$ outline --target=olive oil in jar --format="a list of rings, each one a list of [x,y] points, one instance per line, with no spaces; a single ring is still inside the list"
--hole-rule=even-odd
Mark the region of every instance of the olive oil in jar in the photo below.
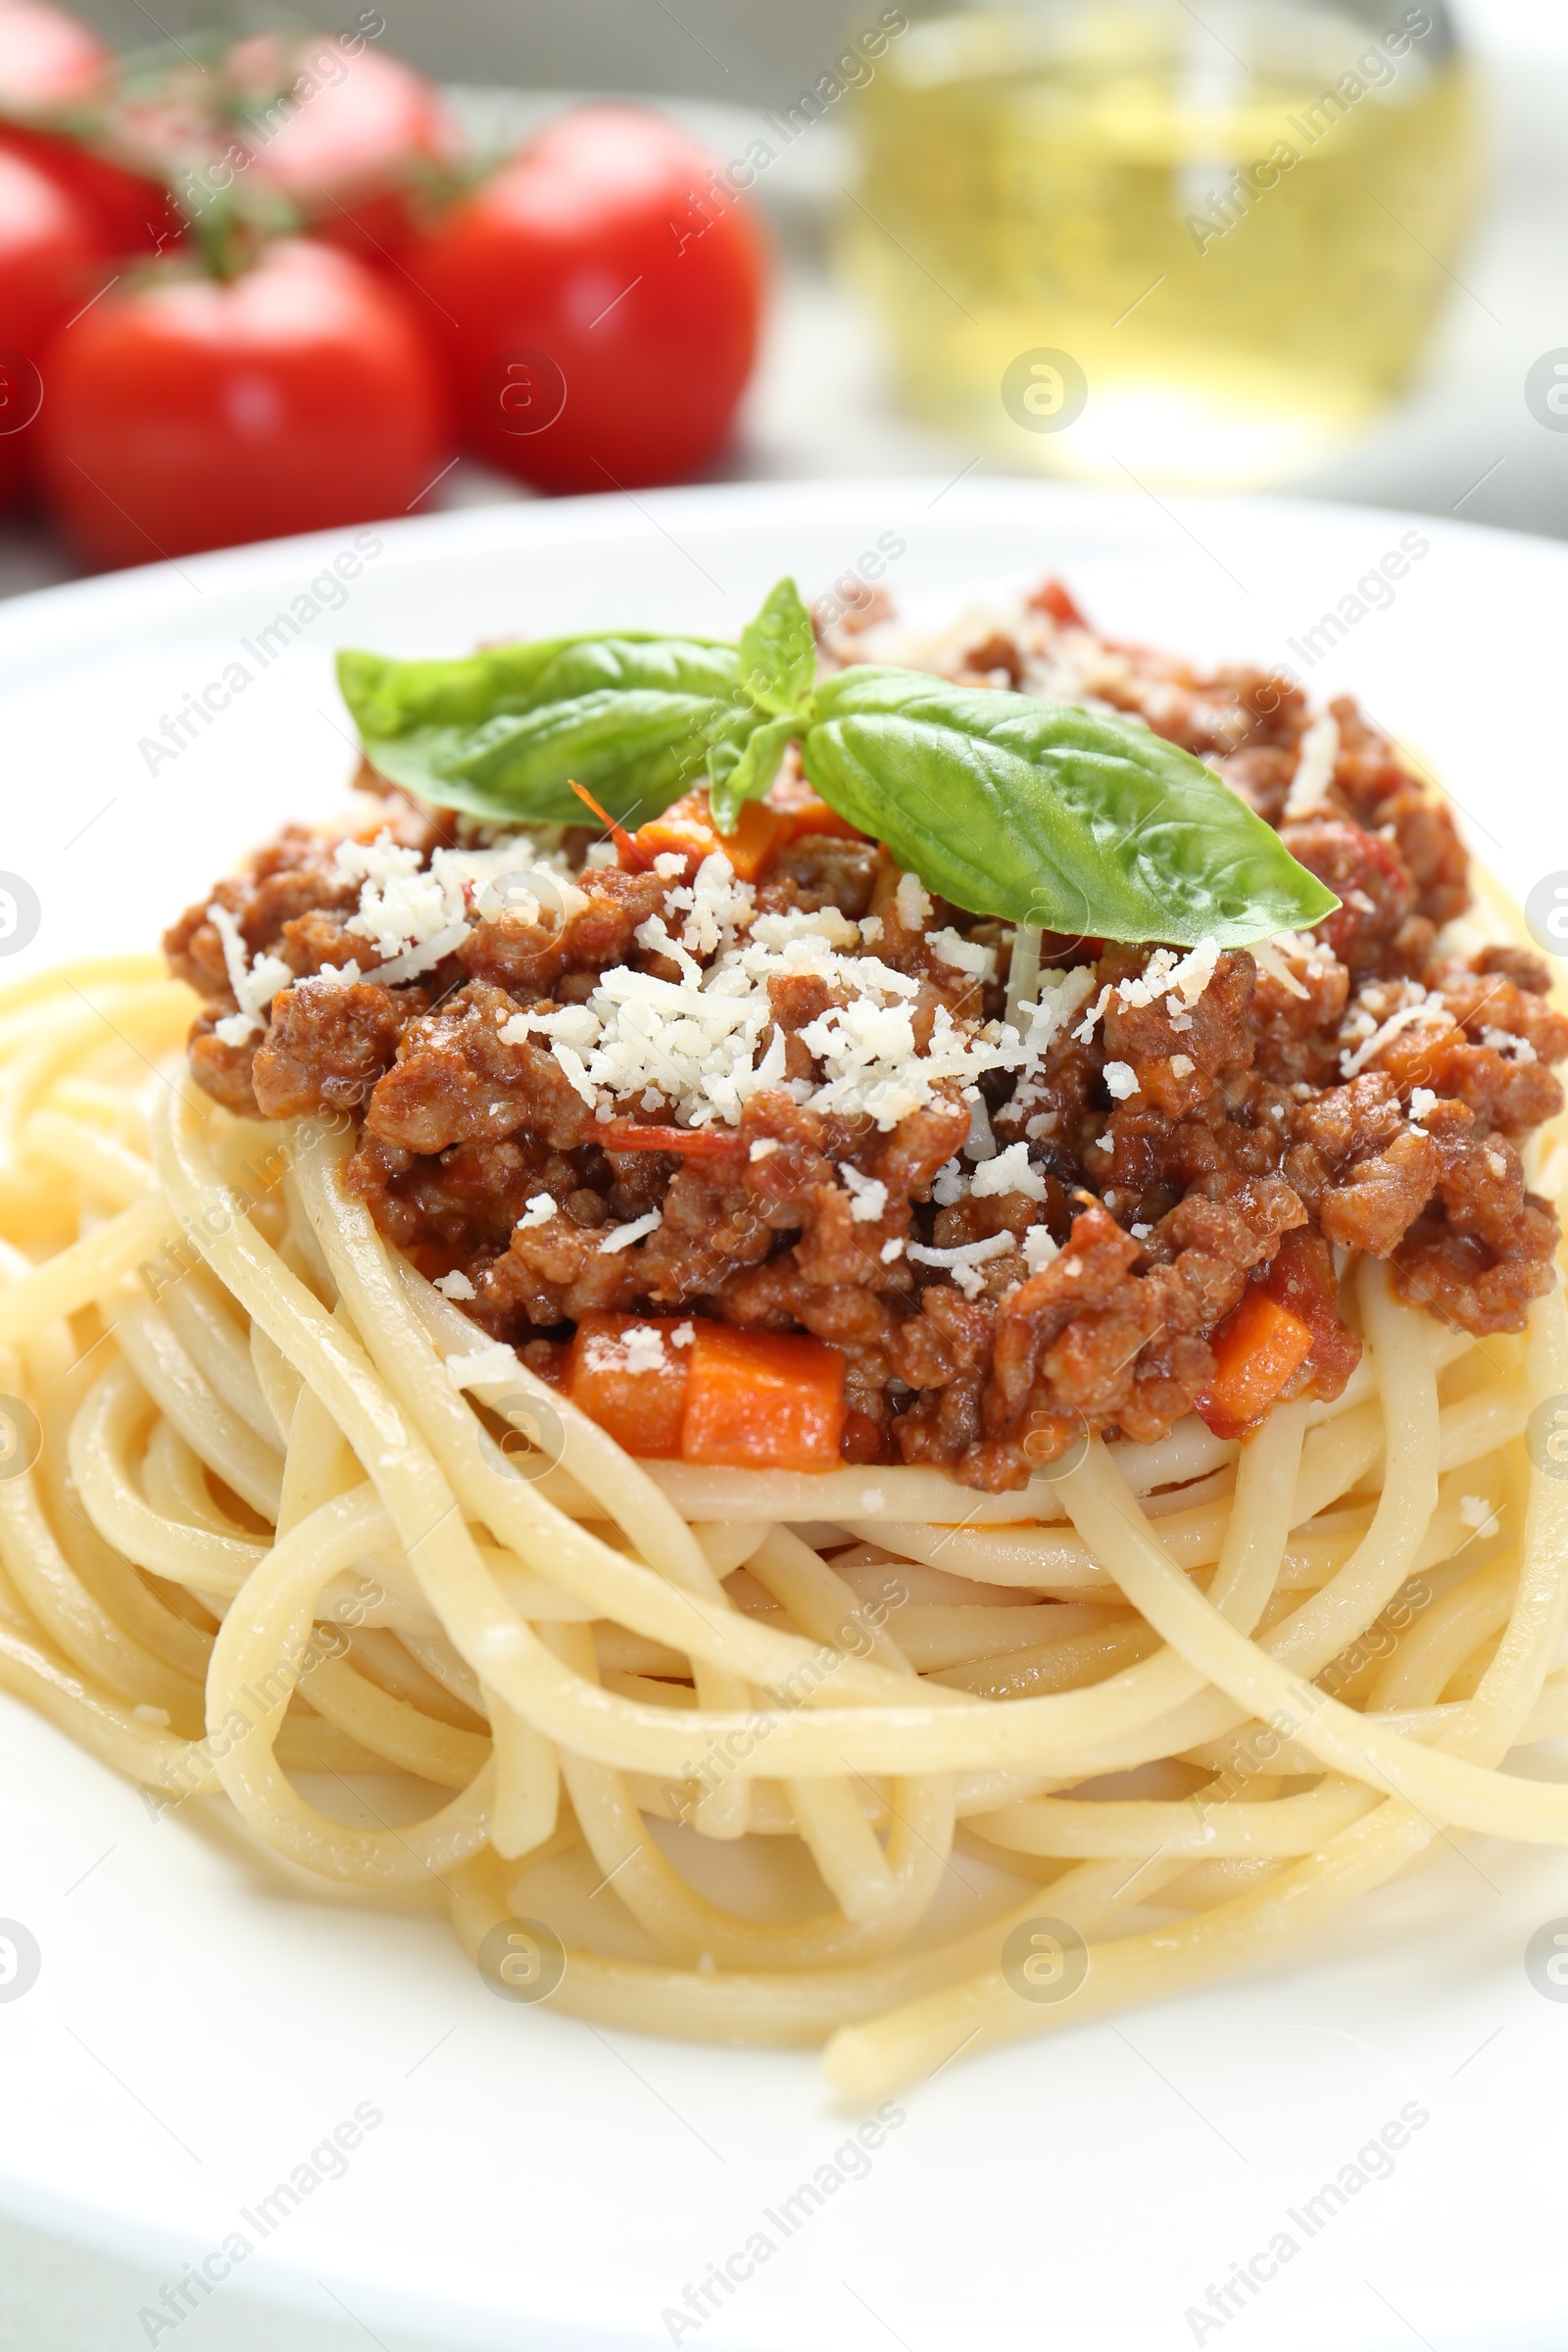
[[[1205,0],[1200,19],[1178,0],[1038,0],[1027,6],[961,8],[920,19],[892,47],[855,109],[864,170],[842,224],[844,260],[884,318],[907,408],[1020,466],[1116,478],[1119,467],[1176,482],[1258,482],[1294,472],[1353,432],[1400,390],[1425,347],[1470,221],[1477,166],[1473,93],[1439,6],[1315,5],[1312,0]]]

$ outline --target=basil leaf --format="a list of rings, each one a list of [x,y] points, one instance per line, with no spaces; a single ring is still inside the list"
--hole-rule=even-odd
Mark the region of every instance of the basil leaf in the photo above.
[[[779,715],[802,710],[808,703],[815,677],[816,650],[810,618],[792,577],[785,576],[774,585],[757,617],[744,628],[740,642],[740,679],[747,693],[766,712]]]
[[[710,762],[711,815],[720,834],[734,831],[743,804],[762,798],[769,789],[790,741],[801,736],[807,722],[795,715],[769,720],[751,734],[737,758],[721,757]]]
[[[1319,921],[1339,905],[1333,894],[1292,858],[1277,835],[1202,763],[1141,725],[1007,692],[961,689],[915,671],[861,665],[827,680],[816,690],[817,718],[803,740],[805,774],[825,800],[858,828],[879,839],[932,890],[969,911],[1081,936],[1191,946],[1209,936],[1232,947]]]
[[[385,777],[426,800],[501,821],[578,822],[583,810],[569,784],[578,781],[621,821],[657,814],[708,766],[716,745],[742,745],[762,719],[740,692],[738,656],[732,646],[625,634],[503,647],[452,662],[398,662],[355,652],[339,657],[339,681],[370,763]]]
[[[337,679],[346,705],[365,738],[390,739],[421,726],[473,724],[503,710],[527,708],[538,679],[564,649],[589,640],[563,638],[503,645],[452,660],[400,660],[349,649],[337,656]]]
[[[740,762],[743,755],[743,744],[731,735],[717,738],[710,748],[709,763],[709,776],[713,795],[721,794]]]

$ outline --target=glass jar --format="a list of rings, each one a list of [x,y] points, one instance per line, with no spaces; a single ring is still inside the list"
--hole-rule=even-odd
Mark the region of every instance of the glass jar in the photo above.
[[[913,413],[1021,466],[1115,478],[1120,468],[1177,483],[1253,483],[1292,474],[1359,428],[1399,392],[1425,348],[1472,216],[1478,166],[1474,90],[1441,0],[1034,0],[1028,5],[927,8],[894,40],[854,106],[863,171],[841,226],[843,262],[886,321],[904,400]]]

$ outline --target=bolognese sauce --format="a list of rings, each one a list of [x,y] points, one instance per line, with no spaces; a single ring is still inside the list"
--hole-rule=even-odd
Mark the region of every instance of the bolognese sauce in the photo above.
[[[730,837],[717,833],[701,789],[633,833],[559,827],[524,838],[413,803],[367,768],[355,817],[328,833],[290,827],[166,935],[168,962],[203,999],[189,1053],[198,1084],[236,1114],[274,1119],[338,1108],[358,1123],[344,1181],[379,1227],[481,1327],[642,1450],[796,1467],[876,1461],[935,1464],[979,1490],[1016,1489],[1091,1429],[1151,1443],[1196,1408],[1221,1436],[1243,1435],[1287,1396],[1337,1397],[1361,1354],[1340,1289],[1348,1252],[1388,1260],[1399,1296],[1472,1335],[1518,1331],[1551,1280],[1556,1217],[1525,1185],[1518,1146],[1561,1105],[1568,1020],[1548,1004],[1545,964],[1468,929],[1468,857],[1446,808],[1349,699],[1314,716],[1298,687],[1250,667],[1203,669],[1099,637],[1054,582],[1013,614],[956,630],[922,659],[948,677],[1122,712],[1206,761],[1342,902],[1317,927],[1238,950],[1039,937],[1040,983],[1011,987],[1018,930],[946,903],[814,797],[794,759]],[[857,659],[891,622],[880,612],[823,644],[825,665]]]

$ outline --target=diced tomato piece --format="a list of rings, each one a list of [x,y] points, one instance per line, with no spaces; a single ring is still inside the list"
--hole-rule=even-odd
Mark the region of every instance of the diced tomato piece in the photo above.
[[[707,1465],[798,1470],[824,1470],[838,1465],[847,1413],[844,1392],[846,1360],[841,1350],[809,1337],[752,1331],[705,1321],[698,1323],[679,1448],[685,1461]]]
[[[868,1465],[883,1459],[884,1440],[882,1431],[872,1416],[858,1409],[853,1409],[848,1413],[840,1449],[843,1461],[857,1465]]]
[[[1311,1351],[1314,1337],[1308,1325],[1276,1301],[1263,1289],[1253,1286],[1210,1340],[1217,1365],[1214,1378],[1197,1401],[1198,1411],[1214,1434],[1224,1437],[1240,1436],[1261,1421],[1289,1379]]]
[[[1029,608],[1047,612],[1062,625],[1087,628],[1089,623],[1074,600],[1059,579],[1052,575],[1028,599]]]
[[[712,821],[707,790],[697,789],[641,827],[632,838],[637,852],[650,864],[660,854],[676,853],[686,858],[688,880],[706,857],[722,850],[739,880],[756,882],[782,844],[791,837],[792,820],[763,801],[744,804],[735,832],[722,836]]]
[[[422,1241],[415,1244],[409,1253],[417,1271],[428,1281],[434,1283],[453,1271],[464,1267],[464,1251],[460,1247],[438,1241]]]
[[[643,1458],[675,1458],[680,1455],[690,1369],[695,1350],[690,1337],[677,1341],[675,1334],[691,1332],[690,1321],[595,1311],[582,1316],[570,1345],[565,1392],[578,1406],[629,1452]]]

